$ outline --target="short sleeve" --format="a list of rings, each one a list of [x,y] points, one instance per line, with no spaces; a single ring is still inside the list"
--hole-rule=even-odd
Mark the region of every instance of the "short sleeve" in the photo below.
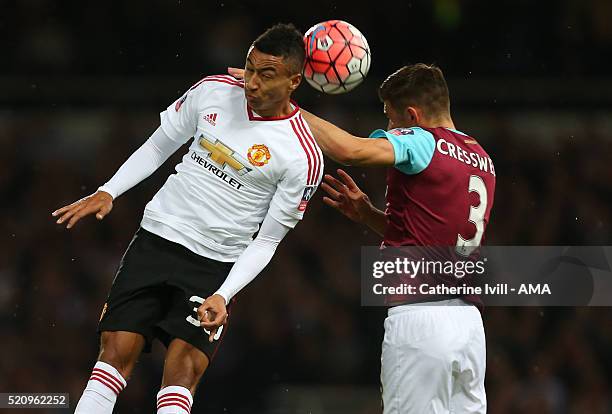
[[[175,141],[183,143],[187,142],[196,132],[197,128],[198,112],[198,100],[204,86],[200,83],[192,87],[176,101],[172,104],[164,111],[160,113],[161,127],[168,137]]]
[[[417,174],[423,171],[430,163],[435,151],[435,139],[431,133],[419,127],[411,128],[398,128],[387,131],[380,129],[373,131],[370,135],[371,138],[386,138],[393,146],[395,158],[395,167],[402,172],[409,175]]]
[[[272,198],[268,212],[272,217],[282,224],[291,228],[295,227],[298,221],[302,219],[308,203],[313,196],[320,182],[321,178],[320,176],[314,185],[307,185],[308,166],[295,163],[286,172],[283,178],[278,182],[276,191]]]

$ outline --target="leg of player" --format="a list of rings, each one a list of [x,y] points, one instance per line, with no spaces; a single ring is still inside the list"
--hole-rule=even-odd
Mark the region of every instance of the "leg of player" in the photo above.
[[[484,388],[484,379],[486,363],[486,349],[483,325],[479,310],[457,298],[445,301],[440,301],[438,306],[406,305],[393,307],[389,311],[389,315],[385,321],[385,334],[382,347],[381,368],[381,380],[383,387],[384,414],[426,414],[455,413],[486,414],[486,396]]]
[[[128,379],[144,346],[145,340],[142,335],[130,332],[121,331],[113,332],[106,331],[101,333],[101,343],[99,356],[86,387],[76,407],[75,414],[111,414],[119,394],[125,388]]]
[[[175,338],[170,344],[167,351],[161,389],[157,395],[157,414],[189,414],[191,409],[196,388],[209,363],[208,357],[199,349],[181,339]]]

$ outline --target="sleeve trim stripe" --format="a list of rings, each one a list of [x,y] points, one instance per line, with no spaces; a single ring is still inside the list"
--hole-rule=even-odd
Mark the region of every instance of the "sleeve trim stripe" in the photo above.
[[[320,175],[322,175],[323,171],[323,159],[322,154],[319,147],[314,138],[310,133],[301,115],[299,117],[299,121],[302,125],[303,131],[312,144],[313,148],[313,152],[316,157],[316,171],[313,178],[313,183],[310,185],[315,185],[318,183]]]
[[[303,141],[303,139],[299,132],[297,127],[296,129],[297,121],[293,119],[291,119],[290,122],[294,132],[298,138],[299,141],[303,149],[307,156],[308,164],[308,168],[307,185],[310,185],[312,172],[312,164],[311,155],[310,151],[308,151]]]
[[[212,82],[225,83],[230,85],[237,86],[243,88],[244,88],[244,84],[240,83],[236,81],[231,81],[226,79],[216,78],[211,79],[207,78],[206,78],[202,80],[201,83],[208,82]]]
[[[317,181],[318,176],[319,172],[319,168],[320,160],[319,160],[315,145],[311,142],[311,138],[306,134],[304,126],[301,123],[301,119],[300,121],[299,117],[296,123],[301,134],[308,148],[313,159],[313,167],[311,173],[311,179],[307,181],[307,185],[314,185]]]
[[[196,88],[204,82],[214,81],[232,84],[232,85],[239,86],[243,87],[243,81],[237,79],[229,75],[212,75],[203,78],[190,87],[189,90],[190,91]]]
[[[219,75],[213,75],[207,76],[202,80],[211,79],[222,79],[234,81],[239,82],[241,82],[241,80],[239,80],[230,75],[227,75],[221,74]]]

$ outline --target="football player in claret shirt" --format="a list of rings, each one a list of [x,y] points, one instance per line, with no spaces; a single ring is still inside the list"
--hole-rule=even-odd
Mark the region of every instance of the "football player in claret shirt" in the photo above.
[[[494,196],[495,172],[492,160],[476,139],[456,129],[451,117],[448,87],[440,68],[431,65],[417,64],[400,68],[385,80],[378,91],[389,121],[387,130],[376,130],[367,138],[356,137],[313,115],[303,112],[323,153],[345,165],[374,166],[388,166],[386,202],[386,211],[376,209],[347,173],[338,169],[340,180],[326,174],[322,187],[330,195],[323,200],[353,220],[365,224],[383,237],[383,246],[451,246],[456,254],[467,257],[480,246],[489,218]],[[381,376],[385,414],[464,413],[486,413],[486,399],[484,385],[486,358],[484,329],[480,313],[469,297],[438,297],[435,301],[412,303],[409,298],[389,308],[383,343]]]
[[[140,227],[122,259],[100,319],[98,330],[101,341],[99,357],[76,409],[76,413],[99,414],[112,412],[118,394],[123,390],[141,352],[150,351],[152,339],[159,338],[167,347],[162,383],[157,398],[157,413],[190,413],[197,384],[216,352],[232,297],[259,274],[271,259],[279,242],[300,220],[323,175],[323,157],[296,103],[289,98],[300,83],[305,54],[302,34],[291,25],[278,24],[256,39],[247,54],[244,81],[225,75],[204,77],[161,114],[161,125],[151,136],[96,193],[54,212],[58,223],[65,223],[69,229],[82,217],[93,213],[100,221],[110,212],[114,199],[150,175],[173,153],[193,137],[189,150],[145,209]]]

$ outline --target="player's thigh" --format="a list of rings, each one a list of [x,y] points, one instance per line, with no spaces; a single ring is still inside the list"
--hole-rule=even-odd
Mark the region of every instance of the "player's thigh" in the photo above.
[[[478,310],[472,307],[463,309],[462,321],[466,330],[470,332],[469,339],[462,350],[458,355],[453,375],[453,392],[451,398],[451,406],[454,413],[486,413],[487,402],[486,401],[485,381],[486,361],[486,340],[481,316]]]
[[[228,318],[228,322],[220,328],[212,342],[209,341],[209,333],[199,325],[196,311],[204,299],[216,292],[227,276],[233,264],[220,262],[195,255],[181,247],[176,250],[175,271],[169,280],[167,293],[170,299],[171,306],[161,322],[157,324],[159,338],[168,346],[172,339],[179,338],[195,347],[207,355],[208,359],[212,361],[222,339],[231,323],[231,318]],[[228,314],[231,314],[233,300],[227,307]]]
[[[381,368],[384,414],[449,413],[452,390],[453,350],[453,332],[448,332],[452,327],[448,320],[444,318],[437,306],[430,309],[418,309],[413,312],[407,312],[389,316],[385,321],[385,335],[382,347]]]
[[[142,335],[145,339],[145,351],[149,352],[154,332],[154,327],[163,317],[167,311],[168,303],[166,292],[166,279],[173,269],[172,264],[164,250],[164,242],[157,236],[139,229],[123,257],[112,285],[101,315],[98,327],[98,332],[111,331],[121,331],[132,332]]]

